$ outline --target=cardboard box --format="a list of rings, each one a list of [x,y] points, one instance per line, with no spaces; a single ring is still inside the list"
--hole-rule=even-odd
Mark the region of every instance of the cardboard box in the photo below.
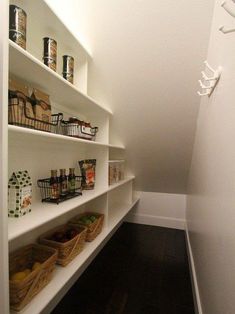
[[[35,101],[35,103],[33,107],[35,116],[35,118],[40,121],[35,121],[35,128],[41,130],[49,132],[51,132],[51,125],[48,123],[51,123],[51,108],[49,96],[43,92],[37,89],[33,89],[33,92],[32,97]]]
[[[32,181],[27,171],[25,170],[26,171],[22,171],[14,172],[9,180],[8,187],[8,216],[11,217],[19,217],[31,212],[32,192]]]
[[[8,110],[8,120],[9,124],[18,125],[27,127],[34,128],[34,118],[35,118],[32,105],[27,97],[29,97],[29,91],[27,86],[21,82],[13,79],[9,79],[9,88],[10,94]]]

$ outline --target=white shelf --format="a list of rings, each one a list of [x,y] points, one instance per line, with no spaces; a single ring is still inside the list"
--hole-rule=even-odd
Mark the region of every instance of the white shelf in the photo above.
[[[33,40],[30,35],[33,31],[34,35],[41,34],[45,35],[40,38],[41,39],[47,35],[49,36],[54,36],[60,43],[63,39],[63,44],[71,50],[80,52],[78,54],[83,54],[90,58],[92,57],[91,53],[89,50],[74,33],[72,30],[67,27],[55,11],[48,1],[44,0],[10,0],[9,2],[12,4],[16,4],[25,10],[27,14],[27,41]],[[40,30],[38,29],[40,26]]]
[[[111,163],[115,163],[119,162],[122,163],[126,161],[123,159],[117,159],[115,160],[110,160],[107,162]]]
[[[112,186],[102,190],[83,191],[83,195],[61,203],[57,205],[58,204],[44,203],[37,203],[33,204],[32,212],[22,217],[18,218],[9,218],[8,229],[8,237],[9,241],[10,241],[38,227],[62,215],[67,213],[72,210],[104,194],[134,179],[134,176],[127,178]]]
[[[111,148],[118,149],[122,149],[120,150],[124,149],[125,151],[125,146],[123,145],[121,145],[109,144],[109,147]]]
[[[134,206],[139,200],[139,198],[136,198],[133,202],[131,206],[127,204],[118,204],[114,206],[116,207],[109,208],[109,218],[110,216],[108,223],[108,228],[111,229],[115,228],[119,221],[121,221]],[[116,212],[116,215],[113,215],[113,218],[112,215],[112,211]]]
[[[71,137],[58,134],[50,133],[41,131],[12,125],[8,125],[8,129],[10,137],[12,135],[15,140],[17,136],[18,137],[22,138],[22,136],[23,136],[28,139],[30,138],[34,140],[38,140],[42,139],[43,141],[54,142],[54,143],[58,141],[59,142],[76,143],[82,145],[82,144],[87,145],[91,145],[105,147],[112,147],[112,145],[99,142],[82,139],[77,138],[73,138]],[[125,149],[124,145],[123,147],[119,147],[122,149]]]
[[[139,199],[135,199],[131,204],[125,204],[121,205],[119,209],[119,214],[111,222],[94,241],[90,243],[86,243],[84,250],[67,266],[65,268],[61,267],[56,267],[52,281],[38,294],[24,310],[19,313],[26,314],[37,314],[43,311],[47,306],[57,295],[63,289],[66,284],[72,285],[73,283],[85,269],[89,264],[93,258],[96,252],[100,250],[106,238],[108,238],[117,225],[121,222],[126,215],[133,207],[137,203]],[[68,282],[71,281],[71,283]]]
[[[107,147],[110,145],[104,143],[93,141],[86,140],[84,139],[74,138],[67,136],[58,134],[50,133],[38,130],[37,130],[21,127],[10,125],[8,125],[9,134],[15,137],[13,138],[16,139],[16,137],[20,137],[20,138],[24,137],[24,139],[28,139],[30,138],[38,141],[38,140],[42,139],[43,141],[54,142],[52,143],[59,142],[76,143],[81,144],[98,146]]]
[[[75,110],[82,113],[91,114],[102,111],[103,113],[112,114],[111,110],[103,106],[87,95],[78,90],[75,86],[67,81],[60,75],[49,68],[27,51],[23,49],[9,39],[9,69],[10,73],[34,87],[39,88],[49,94],[53,102],[66,107],[71,110]]]
[[[119,187],[120,186],[121,186],[126,183],[135,179],[135,176],[130,176],[126,178],[125,179],[120,181],[117,183],[113,184],[108,187],[108,191],[111,191]]]
[[[67,27],[51,7],[49,3],[48,3],[44,0],[37,0],[32,1],[30,0],[29,3],[31,3],[32,9],[36,12],[41,14],[41,17],[43,21],[43,24],[45,28],[51,28],[53,27],[56,33],[60,34],[60,37],[62,37],[65,45],[69,46],[73,45],[73,50],[82,50],[85,54],[91,58],[92,58],[92,54],[82,41],[74,34],[72,30]],[[48,25],[45,24],[48,23]]]

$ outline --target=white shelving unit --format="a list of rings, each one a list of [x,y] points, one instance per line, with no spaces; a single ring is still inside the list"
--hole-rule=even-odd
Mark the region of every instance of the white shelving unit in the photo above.
[[[116,218],[111,221],[109,225],[104,228],[102,232],[94,241],[90,243],[86,243],[85,248],[80,255],[79,255],[65,268],[60,267],[56,267],[53,280],[41,291],[39,295],[35,297],[33,301],[24,309],[23,314],[38,314],[42,312],[45,313],[49,313],[52,308],[58,303],[57,299],[63,298],[63,296],[72,285],[79,277],[82,273],[84,269],[88,266],[91,260],[95,257],[105,244],[110,238],[120,225],[122,221],[125,216],[130,210],[138,201],[138,199],[134,199],[132,204],[123,204],[118,208],[119,214]],[[63,287],[66,286],[66,289]]]
[[[93,56],[79,40],[63,23],[44,0],[13,0],[9,3],[18,5],[27,12],[27,52],[8,39],[8,13],[9,0],[3,0],[0,15],[0,56],[1,60],[0,83],[1,114],[0,121],[0,135],[2,159],[0,165],[1,169],[0,186],[0,201],[2,210],[0,214],[0,241],[3,252],[12,251],[24,245],[37,241],[39,235],[56,226],[64,223],[79,213],[89,210],[105,214],[105,219],[103,231],[93,242],[86,244],[82,253],[65,268],[57,266],[52,281],[20,312],[26,314],[49,313],[73,284],[120,225],[125,216],[138,201],[134,196],[133,189],[134,176],[130,175],[123,180],[110,186],[108,184],[108,162],[110,158],[116,159],[124,155],[125,146],[109,142],[109,120],[112,113],[108,107],[99,103],[87,95],[88,65]],[[54,111],[61,112],[66,116],[75,115],[90,120],[93,126],[98,126],[99,131],[95,142],[15,126],[7,125],[7,112],[8,70],[10,76],[21,80],[32,87],[39,88],[50,95],[51,103]],[[78,160],[93,158],[97,160],[96,173],[96,185],[94,190],[84,192],[81,196],[59,204],[41,203],[40,192],[37,186],[37,180],[49,176],[51,169],[55,169],[75,167],[78,172]],[[7,218],[7,189],[8,179],[12,172],[21,169],[27,169],[32,177],[33,185],[33,201],[32,212],[20,218]],[[58,45],[58,66],[57,73],[51,70],[42,63],[42,38],[46,36],[56,38]],[[1,313],[9,314],[8,273],[8,254],[0,254],[0,305]],[[69,54],[75,57],[75,81],[73,85],[64,80],[61,75],[62,69],[61,59],[63,54]]]

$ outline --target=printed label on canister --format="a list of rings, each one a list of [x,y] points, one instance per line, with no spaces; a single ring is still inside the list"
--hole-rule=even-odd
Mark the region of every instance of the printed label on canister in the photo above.
[[[63,58],[63,73],[67,73],[73,75],[74,69],[74,59],[73,57],[68,55],[64,55]]]
[[[44,58],[43,59],[45,65],[46,65],[53,70],[56,71],[56,62],[55,60],[51,58],[46,57]]]
[[[57,42],[53,39],[48,37],[44,37],[46,38],[43,38],[44,47],[43,58],[50,58],[55,60],[56,62],[57,54]]]
[[[26,49],[26,39],[22,34],[22,33],[15,31],[9,31],[9,38],[14,42],[24,49]]]
[[[71,83],[73,83],[73,78],[74,78],[72,74],[63,72],[62,74],[64,79],[65,79]]]

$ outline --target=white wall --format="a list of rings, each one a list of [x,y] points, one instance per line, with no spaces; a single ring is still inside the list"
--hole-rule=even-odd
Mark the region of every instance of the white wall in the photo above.
[[[215,67],[219,65],[223,67],[222,77],[213,95],[209,98],[204,98],[201,103],[200,108],[189,183],[189,191],[187,217],[190,240],[193,254],[203,312],[205,314],[235,314],[234,286],[235,280],[235,167],[235,33],[224,35],[218,31],[219,26],[223,24],[227,27],[235,27],[235,19],[228,15],[220,6],[221,0],[215,0],[216,4],[213,21],[208,54],[208,60]],[[235,4],[229,0],[231,4],[235,10]]]
[[[152,225],[166,227],[170,228],[183,229],[185,228],[185,221],[186,199],[186,195],[180,194],[157,193],[149,192],[136,192],[140,195],[140,200],[135,207],[126,218],[126,221],[136,223]]]
[[[112,108],[114,115],[112,126],[111,140],[116,143],[123,142],[127,147],[126,157],[131,167],[131,171],[136,175],[136,189],[151,192],[178,193],[185,193],[191,158],[196,119],[198,111],[199,98],[196,94],[198,76],[202,62],[205,58],[212,14],[213,0],[199,0],[195,1],[183,0],[177,1],[167,0],[163,1],[157,0],[64,0],[59,2],[55,0],[48,0],[56,9],[68,25],[79,33],[90,48],[93,55],[93,61],[90,67],[88,91],[91,95]]]

